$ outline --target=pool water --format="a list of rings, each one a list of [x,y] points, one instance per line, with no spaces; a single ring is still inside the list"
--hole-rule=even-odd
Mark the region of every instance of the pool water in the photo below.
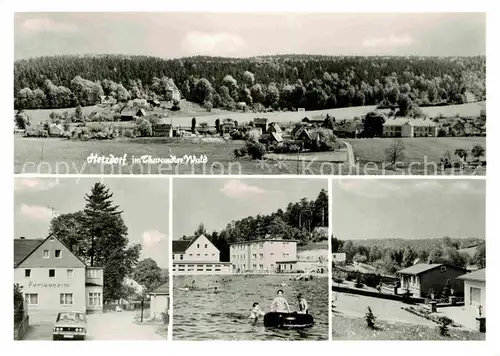
[[[328,277],[316,277],[308,281],[298,281],[290,280],[288,276],[273,275],[269,276],[258,276],[227,275],[223,276],[175,276],[173,282],[173,336],[174,340],[328,340]],[[314,317],[315,323],[313,327],[301,330],[286,330],[265,328],[261,317],[257,323],[253,323],[248,319],[254,302],[259,302],[261,310],[268,312],[278,289],[282,289],[292,311],[299,310],[296,295],[300,292],[307,300],[310,314]],[[196,290],[185,290],[184,287],[193,285],[191,281],[195,281]],[[288,286],[279,286],[284,281]],[[214,293],[215,286],[220,292]]]

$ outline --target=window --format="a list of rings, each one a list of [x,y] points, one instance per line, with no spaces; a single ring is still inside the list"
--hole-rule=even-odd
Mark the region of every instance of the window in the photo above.
[[[183,254],[180,255],[180,260],[183,260]]]
[[[252,259],[256,259],[257,254],[256,256],[256,254],[252,254]]]
[[[197,254],[197,256],[200,256],[200,254]]]
[[[207,248],[207,244],[205,244],[205,248]]]
[[[32,294],[26,293],[25,296],[25,302],[29,305],[38,305],[38,294],[36,293],[30,293]]]
[[[73,303],[73,294],[71,293],[61,293],[60,296],[60,304],[63,305],[72,305]]]
[[[88,301],[89,306],[100,306],[101,304],[101,293],[94,293],[90,292],[89,294]]]
[[[99,277],[98,270],[94,269],[88,269],[87,272],[87,278],[97,278]]]
[[[263,255],[261,252],[259,255],[259,259],[263,260],[261,259],[263,259]]]
[[[54,276],[55,278],[55,270],[53,269],[49,269],[49,277],[53,278]]]
[[[31,269],[26,269],[25,272],[25,277],[30,277],[31,271]]]
[[[55,250],[55,258],[61,258],[61,250]]]
[[[193,256],[193,254],[189,254],[189,256]]]
[[[208,257],[208,254],[206,254],[204,255]]]
[[[44,259],[48,259],[50,257],[49,250],[43,250],[43,257]]]
[[[201,245],[197,244],[197,248],[201,247],[199,246]]]
[[[67,269],[67,277],[68,279],[72,279],[73,277],[73,269]]]

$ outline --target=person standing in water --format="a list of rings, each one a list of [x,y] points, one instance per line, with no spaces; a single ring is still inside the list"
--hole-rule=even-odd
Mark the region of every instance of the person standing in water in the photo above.
[[[297,295],[299,309],[298,313],[304,314],[308,314],[308,305],[306,299],[301,295],[303,294],[299,293]]]
[[[285,313],[290,313],[290,308],[288,303],[285,297],[284,298],[284,293],[281,289],[277,291],[277,296],[273,301],[271,304],[271,310],[272,312]]]
[[[261,310],[258,302],[254,302],[253,304],[253,308],[250,314],[249,319],[250,319],[255,322],[257,322],[259,317],[260,316],[264,316],[265,313]]]

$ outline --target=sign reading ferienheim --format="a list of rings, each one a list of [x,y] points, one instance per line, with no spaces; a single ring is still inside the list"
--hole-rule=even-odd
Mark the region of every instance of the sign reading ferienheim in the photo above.
[[[70,286],[70,284],[62,283],[35,283],[29,282],[29,288],[69,288]]]

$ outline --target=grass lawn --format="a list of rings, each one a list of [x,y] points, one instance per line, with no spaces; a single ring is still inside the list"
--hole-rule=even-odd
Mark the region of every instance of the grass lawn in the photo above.
[[[411,163],[417,164],[428,163],[439,163],[441,158],[448,149],[453,156],[455,150],[459,148],[470,150],[474,145],[478,144],[486,148],[486,137],[441,137],[439,138],[402,138],[405,148],[404,152],[405,154],[404,162],[407,166]],[[372,162],[380,166],[386,159],[385,150],[393,144],[393,139],[387,138],[375,138],[371,139],[346,139],[351,144],[356,158],[362,166],[368,162]],[[413,174],[418,174],[418,165],[411,169]],[[454,159],[459,159],[455,155]]]
[[[375,331],[367,327],[366,322],[363,318],[354,318],[339,316],[334,314],[332,318],[332,336],[333,340],[485,340],[486,337],[484,333],[474,332],[449,327],[450,333],[449,337],[439,335],[438,325],[432,326],[416,325],[396,322],[377,320],[375,324],[377,328]]]
[[[198,143],[176,139],[130,139],[78,141],[55,138],[26,138],[15,135],[14,140],[15,152],[14,173],[74,174],[223,174],[297,174],[297,162],[282,162],[271,160],[261,162],[247,158],[235,159],[233,152],[235,148],[239,148],[243,145],[243,141],[229,141],[225,143]],[[150,155],[154,158],[167,158],[173,155],[179,158],[185,155],[206,155],[208,160],[206,164],[193,165],[161,164],[131,164],[132,156],[138,157],[144,155]],[[337,165],[317,162],[310,163],[305,161],[299,164],[300,174],[338,174]],[[127,162],[126,166],[93,164],[87,162],[87,158],[90,154],[122,156],[127,153]]]

